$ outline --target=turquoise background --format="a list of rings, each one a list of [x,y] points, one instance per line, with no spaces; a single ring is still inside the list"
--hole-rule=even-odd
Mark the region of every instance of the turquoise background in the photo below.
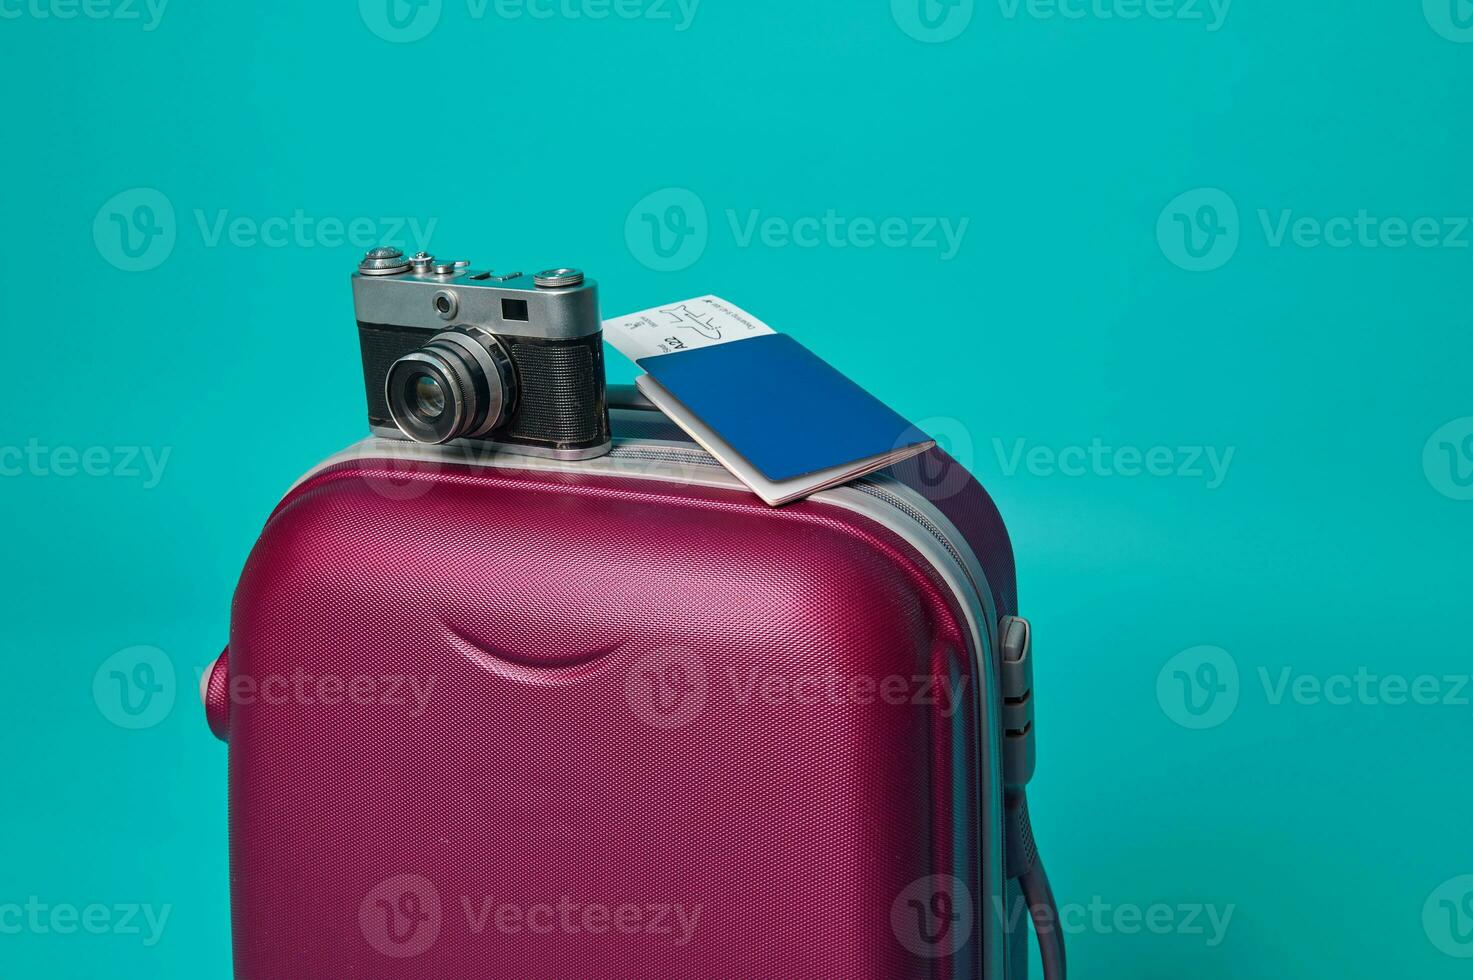
[[[361,386],[347,277],[362,249],[322,233],[321,219],[433,222],[429,247],[492,265],[577,264],[599,278],[608,315],[715,291],[798,337],[969,458],[1009,520],[1037,645],[1041,764],[1031,797],[1059,899],[1087,911],[1068,941],[1078,977],[1467,977],[1473,937],[1469,695],[1468,611],[1473,414],[1469,155],[1473,9],[1465,0],[1282,3],[1236,0],[1221,21],[1123,17],[1133,0],[1094,0],[1079,19],[1034,5],[702,0],[691,19],[476,16],[464,0],[431,4],[395,39],[384,0],[266,5],[170,2],[150,31],[147,9],[4,0],[0,31],[5,149],[0,155],[0,329],[10,369],[0,419],[3,665],[0,699],[0,903],[169,905],[163,938],[0,930],[0,977],[229,976],[224,747],[207,733],[192,689],[223,643],[234,579],[268,511],[295,476],[363,430]],[[1320,683],[1361,670],[1381,678],[1437,677],[1438,705],[1271,695],[1283,669]],[[1438,219],[1420,247],[1272,237],[1286,210],[1295,218]],[[1048,465],[1099,442],[1190,463],[1189,446],[1233,453],[1225,477],[1134,475],[1129,455],[1072,477]],[[790,222],[833,212],[847,219],[903,219],[890,245],[782,244],[782,224],[743,242],[750,215]],[[159,688],[148,728],[127,729],[105,660],[143,645]],[[1233,910],[1221,943],[1171,911],[1168,935],[1092,918],[1091,903],[1143,912],[1158,904]],[[258,228],[301,211],[319,232],[286,245],[211,235],[221,213]],[[932,219],[969,223],[954,256],[911,239]],[[160,480],[130,476],[117,446],[169,452]],[[66,451],[94,448],[94,475],[67,475]],[[62,457],[16,462],[28,445]]]

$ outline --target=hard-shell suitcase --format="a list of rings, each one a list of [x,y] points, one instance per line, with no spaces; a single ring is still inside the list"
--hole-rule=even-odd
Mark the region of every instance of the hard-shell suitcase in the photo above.
[[[1027,911],[1048,913],[1053,902],[1033,848],[1022,789],[1034,771],[1030,635],[1017,613],[1012,549],[996,508],[972,478],[939,448],[871,477],[778,509],[765,506],[665,419],[627,390],[611,394],[616,442],[608,456],[575,464],[370,438],[316,467],[275,508],[248,560],[235,596],[228,648],[203,681],[209,726],[229,745],[230,856],[235,972],[243,980],[295,978],[1021,978],[1027,974]],[[1040,928],[1047,974],[1064,976],[1059,935]]]

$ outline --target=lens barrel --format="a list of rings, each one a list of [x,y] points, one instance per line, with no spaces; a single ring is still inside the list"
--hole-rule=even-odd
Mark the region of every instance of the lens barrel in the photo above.
[[[407,436],[421,443],[440,444],[462,437],[481,438],[509,419],[515,403],[517,387],[513,364],[501,344],[490,333],[474,327],[456,326],[433,337],[426,346],[394,362],[386,377],[387,402],[394,421]]]

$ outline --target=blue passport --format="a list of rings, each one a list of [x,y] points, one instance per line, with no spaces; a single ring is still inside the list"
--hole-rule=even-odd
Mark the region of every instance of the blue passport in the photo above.
[[[640,358],[637,363],[664,392],[699,421],[709,439],[712,433],[774,485],[817,475],[823,478],[811,488],[799,487],[787,499],[865,474],[925,450],[934,444],[922,431],[788,335],[770,333],[707,346]],[[718,447],[708,446],[719,457]]]

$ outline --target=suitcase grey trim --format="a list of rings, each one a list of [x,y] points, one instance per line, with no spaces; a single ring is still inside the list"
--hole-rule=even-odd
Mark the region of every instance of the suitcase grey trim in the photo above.
[[[1000,708],[1000,680],[995,657],[997,614],[981,564],[954,525],[933,504],[905,484],[883,475],[816,493],[808,500],[861,514],[901,537],[924,557],[958,599],[971,634],[977,674],[982,678],[995,715]],[[468,443],[436,446],[370,436],[321,462],[293,484],[291,490],[332,466],[360,460],[380,459],[481,466],[541,472],[561,472],[629,477],[749,492],[745,486],[708,454],[686,442],[615,438],[612,451],[596,459],[574,462],[512,454]],[[985,894],[977,898],[982,923],[983,979],[1008,977],[1008,933],[1002,916],[1007,904],[1003,854],[1001,733],[979,724],[979,756],[987,767],[979,776],[985,795],[977,809],[987,823],[984,839],[990,845],[982,857],[981,877]]]
[[[518,453],[523,455],[573,461],[587,460],[606,454],[613,444],[612,439],[606,443],[583,449],[574,449],[562,450],[530,445],[519,446]],[[370,431],[377,437],[383,437],[393,441],[404,441],[397,426],[378,426],[370,425]]]

